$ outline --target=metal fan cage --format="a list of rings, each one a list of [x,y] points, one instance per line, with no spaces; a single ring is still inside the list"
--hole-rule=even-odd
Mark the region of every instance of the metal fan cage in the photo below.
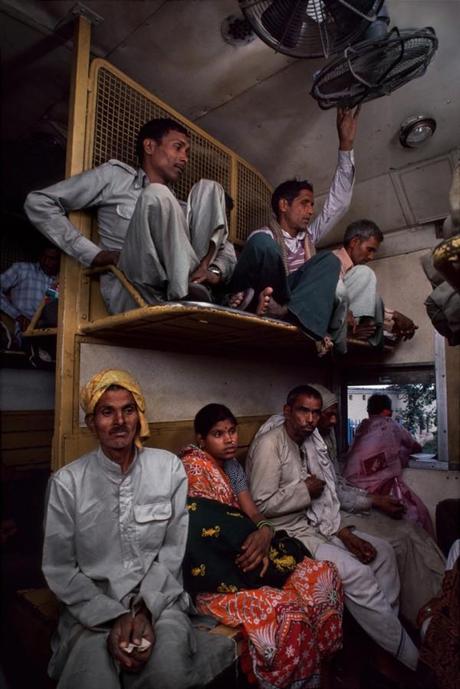
[[[388,94],[412,80],[424,74],[438,46],[438,41],[432,28],[428,27],[420,30],[399,30],[395,28],[381,41],[367,41],[356,44],[346,49],[343,56],[335,59],[323,68],[314,78],[311,94],[318,102],[319,106],[323,109],[339,106],[350,107]]]
[[[358,40],[378,15],[384,0],[239,0],[240,8],[254,31],[260,39],[278,52],[295,57],[306,58],[324,57],[341,52],[349,45]]]

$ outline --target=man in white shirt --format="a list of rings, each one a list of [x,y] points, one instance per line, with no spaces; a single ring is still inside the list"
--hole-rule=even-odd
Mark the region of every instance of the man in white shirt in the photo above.
[[[256,314],[291,319],[317,340],[323,340],[328,333],[333,339],[342,326],[346,315],[342,310],[331,318],[336,302],[335,292],[339,274],[339,263],[330,252],[323,252],[315,256],[315,245],[340,219],[348,210],[351,200],[355,173],[353,151],[359,110],[338,109],[337,121],[339,144],[338,165],[326,200],[320,214],[313,221],[314,203],[313,185],[307,180],[288,180],[277,187],[272,196],[273,217],[268,226],[256,230],[249,236],[234,272],[230,285],[230,307],[253,310]]]
[[[191,603],[182,586],[181,566],[187,538],[188,514],[185,506],[187,482],[182,463],[176,456],[166,451],[143,448],[143,442],[149,435],[143,395],[136,381],[124,371],[104,370],[94,376],[82,390],[81,401],[87,423],[98,439],[100,447],[57,471],[50,480],[45,525],[43,569],[48,584],[63,606],[58,628],[52,642],[53,655],[49,667],[50,676],[59,680],[58,689],[181,689],[203,686],[233,661],[233,644],[227,639],[194,630],[187,615]]]

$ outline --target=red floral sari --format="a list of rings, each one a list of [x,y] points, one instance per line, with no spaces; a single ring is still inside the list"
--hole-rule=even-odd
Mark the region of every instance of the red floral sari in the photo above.
[[[332,563],[305,558],[287,580],[281,590],[267,586],[256,589],[245,590],[234,593],[206,593],[198,595],[195,602],[200,613],[214,616],[223,624],[233,627],[241,626],[248,645],[248,655],[242,657],[242,666],[250,681],[256,682],[265,689],[282,689],[289,688],[302,689],[319,686],[320,661],[341,648],[343,599],[342,585],[335,567]],[[218,501],[233,507],[240,507],[228,478],[219,468],[210,455],[192,446],[182,451],[181,456],[188,476],[190,497],[199,497]]]

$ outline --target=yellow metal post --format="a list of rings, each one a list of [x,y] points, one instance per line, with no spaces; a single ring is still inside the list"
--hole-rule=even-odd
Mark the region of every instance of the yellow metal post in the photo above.
[[[78,384],[79,368],[79,358],[77,350],[76,334],[81,318],[81,285],[82,267],[73,259],[63,255],[60,274],[59,323],[57,342],[55,418],[55,428],[53,442],[52,469],[56,470],[68,461],[64,454],[65,438],[72,433],[77,418],[78,402],[75,391]],[[91,25],[89,21],[80,15],[75,21],[74,50],[69,117],[66,168],[66,177],[76,174],[84,170],[84,163],[90,51]],[[80,213],[72,213],[70,219],[83,234],[88,234],[88,220]]]

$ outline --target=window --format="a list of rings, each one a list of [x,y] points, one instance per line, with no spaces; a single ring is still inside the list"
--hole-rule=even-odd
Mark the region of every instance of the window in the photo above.
[[[445,427],[446,422],[439,402],[434,367],[430,365],[416,367],[400,367],[363,370],[348,370],[346,378],[346,409],[342,408],[344,418],[342,438],[347,440],[342,449],[351,443],[357,427],[363,419],[368,418],[367,407],[369,397],[377,392],[387,395],[391,398],[392,417],[412,434],[421,446],[421,451],[413,456],[417,463],[438,461],[447,463],[447,453],[444,449]]]
[[[362,391],[363,387],[349,386],[347,390],[349,399],[348,410],[347,438],[350,444],[357,427],[362,420],[368,417],[366,400],[374,394],[385,394],[391,399],[392,418],[399,423],[411,433],[422,447],[421,454],[426,455],[422,459],[434,459],[437,452],[437,413],[435,383],[415,383],[376,385],[368,385],[364,394]],[[352,394],[356,391],[361,392],[361,400]]]

